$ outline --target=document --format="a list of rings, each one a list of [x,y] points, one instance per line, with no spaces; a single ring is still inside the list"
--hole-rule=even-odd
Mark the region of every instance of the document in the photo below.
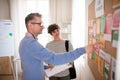
[[[105,78],[108,80],[109,75],[110,71],[110,64],[106,62],[105,61],[104,72]]]
[[[97,34],[100,34],[100,21],[99,17],[96,21],[97,30]]]
[[[112,27],[113,17],[112,13],[108,13],[110,14],[107,14],[105,24],[104,37],[105,40],[110,41],[111,41],[111,37],[113,37],[111,35],[112,31]]]
[[[115,80],[116,72],[116,59],[112,57],[112,61],[111,70],[111,80]]]
[[[0,57],[9,56],[14,56],[14,36],[13,31],[14,33],[12,24],[11,20],[0,20]]]
[[[113,36],[112,39],[112,47],[113,47],[117,48],[118,44],[119,36],[119,30],[113,30],[112,33],[113,31],[112,36]]]
[[[113,18],[113,27],[112,25],[113,29],[119,29],[119,27],[120,23],[119,25],[120,19],[120,9],[118,9],[114,11]]]
[[[96,17],[100,17],[100,16],[104,15],[104,0],[95,0],[95,13]]]
[[[55,68],[50,69],[46,69],[45,72],[47,77],[50,77],[54,75],[67,69],[71,67],[72,67],[72,65],[68,63],[66,64],[60,65],[53,67]]]

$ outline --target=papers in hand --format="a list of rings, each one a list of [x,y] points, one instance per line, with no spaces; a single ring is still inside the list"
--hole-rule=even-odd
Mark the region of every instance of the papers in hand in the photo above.
[[[66,64],[61,65],[57,66],[53,66],[55,67],[51,69],[46,69],[45,72],[48,78],[49,77],[50,77],[54,75],[67,69],[71,67],[72,67],[72,65],[68,63]]]

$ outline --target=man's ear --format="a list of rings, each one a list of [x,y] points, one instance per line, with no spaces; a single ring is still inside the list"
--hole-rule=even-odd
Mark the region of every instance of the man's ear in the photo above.
[[[28,26],[31,26],[33,24],[29,23],[28,22]]]
[[[31,23],[28,23],[28,29],[32,29],[32,25],[33,26]]]

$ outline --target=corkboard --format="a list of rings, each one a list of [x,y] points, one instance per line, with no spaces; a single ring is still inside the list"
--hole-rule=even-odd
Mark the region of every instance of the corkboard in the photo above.
[[[88,64],[91,70],[91,72],[92,72],[95,79],[96,80],[106,80],[105,75],[102,75],[99,70],[98,67],[98,63],[97,62],[100,58],[100,56],[99,56],[95,54],[95,55],[91,57],[92,54],[89,54],[88,57]],[[112,57],[116,59],[117,51],[117,49],[113,47],[112,46],[112,41],[106,41],[105,39],[105,44],[103,45],[106,45],[102,48],[100,49],[102,50]],[[116,10],[112,8],[113,2],[113,0],[104,0],[104,15],[105,17],[108,13],[112,13]],[[96,17],[95,16],[95,0],[93,0],[93,2],[89,5],[88,10],[88,20],[92,20],[96,18]],[[91,27],[92,29],[91,25],[88,25],[88,41],[89,39],[88,43],[90,44],[94,42],[96,41],[91,41],[91,36],[89,34]],[[111,60],[109,64],[110,65],[110,69],[108,75],[108,80],[111,80]],[[99,57],[96,59],[95,56]],[[99,36],[100,36],[100,34],[96,34]],[[100,17],[97,18],[98,20]]]
[[[93,2],[89,5],[88,10],[89,15],[88,13],[88,19],[90,20],[94,18],[95,18],[95,0],[93,0]],[[103,0],[105,1],[105,6],[104,4],[105,11],[104,9],[105,13],[104,11],[105,15],[109,13],[114,11],[112,8],[113,0]]]
[[[95,18],[95,4],[94,6],[95,2],[94,0],[89,6],[88,9],[89,14],[88,15],[88,19],[90,20],[94,18]]]

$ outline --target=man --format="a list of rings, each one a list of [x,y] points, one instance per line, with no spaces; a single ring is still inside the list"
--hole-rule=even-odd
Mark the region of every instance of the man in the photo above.
[[[30,14],[25,18],[25,22],[27,30],[27,32],[25,36],[21,41],[19,47],[19,52],[21,60],[22,70],[23,71],[22,76],[22,80],[44,80],[44,75],[45,77],[44,71],[44,67],[43,62],[45,62],[52,65],[58,65],[70,62],[76,59],[82,55],[82,54],[86,53],[90,53],[94,50],[93,45],[89,45],[85,47],[79,48],[76,49],[76,50],[63,54],[56,55],[52,52],[43,47],[37,40],[37,36],[42,33],[42,31],[44,28],[42,20],[42,16],[38,13],[32,13]]]

